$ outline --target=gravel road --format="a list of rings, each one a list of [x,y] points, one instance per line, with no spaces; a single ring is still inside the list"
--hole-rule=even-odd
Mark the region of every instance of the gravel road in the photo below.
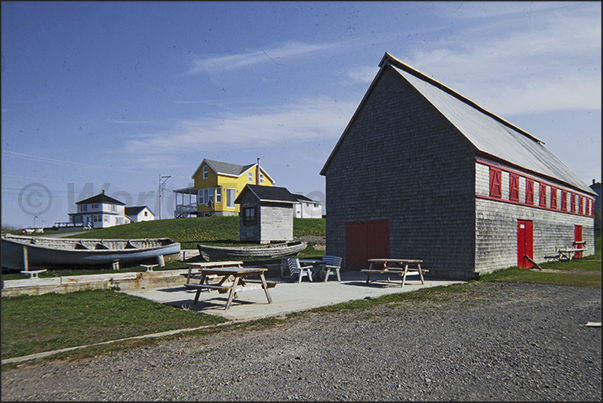
[[[273,325],[207,335],[187,337],[150,347],[112,353],[89,359],[26,365],[2,373],[2,400],[410,400],[556,400],[601,401],[601,327],[585,327],[586,322],[601,322],[601,290],[537,284],[472,283],[469,291],[446,300],[389,304],[359,312],[307,313],[280,321]]]

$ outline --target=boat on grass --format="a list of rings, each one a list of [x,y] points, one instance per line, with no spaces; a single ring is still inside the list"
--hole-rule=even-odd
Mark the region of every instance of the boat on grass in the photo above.
[[[126,263],[141,263],[153,261],[161,264],[163,256],[180,253],[180,244],[172,239],[168,238],[138,239],[75,239],[44,237],[21,236],[8,234],[2,234],[1,241],[1,266],[6,269],[13,270],[35,270],[53,268],[75,268],[112,267],[113,262]]]
[[[234,247],[221,247],[198,244],[197,247],[203,259],[207,261],[214,260],[249,257],[266,257],[270,258],[286,256],[295,256],[307,247],[307,243],[303,241],[290,241],[292,242],[272,243],[273,244]]]

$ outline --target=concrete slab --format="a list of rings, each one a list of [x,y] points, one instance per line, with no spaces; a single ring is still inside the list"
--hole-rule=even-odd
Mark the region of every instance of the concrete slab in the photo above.
[[[418,275],[407,275],[405,287],[401,288],[401,278],[393,276],[392,281],[388,283],[385,276],[372,275],[370,284],[366,285],[366,274],[359,272],[341,272],[342,281],[310,282],[305,278],[299,283],[290,283],[287,279],[269,278],[268,280],[282,281],[276,287],[268,289],[272,299],[271,305],[267,300],[263,290],[259,288],[249,289],[238,293],[238,299],[233,300],[228,310],[223,310],[228,297],[228,293],[220,294],[214,291],[201,293],[198,303],[193,305],[195,290],[187,290],[182,286],[173,286],[161,288],[123,290],[128,294],[145,298],[158,302],[173,306],[181,307],[204,313],[218,315],[231,320],[252,320],[277,316],[369,297],[377,297],[388,294],[414,291],[423,288],[463,283],[465,281],[451,280],[439,280],[425,279],[425,285],[421,284]]]

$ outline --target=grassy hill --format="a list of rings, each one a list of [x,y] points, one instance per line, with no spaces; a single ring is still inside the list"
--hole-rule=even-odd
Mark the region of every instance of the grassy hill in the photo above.
[[[68,236],[71,238],[128,238],[132,239],[139,238],[171,238],[181,243],[181,249],[196,249],[196,243],[230,244],[239,242],[239,216],[213,217],[185,218],[150,221],[117,226],[108,228],[83,231],[79,231],[77,235]],[[294,218],[294,237],[310,235],[315,236],[325,236],[325,219],[302,219]]]

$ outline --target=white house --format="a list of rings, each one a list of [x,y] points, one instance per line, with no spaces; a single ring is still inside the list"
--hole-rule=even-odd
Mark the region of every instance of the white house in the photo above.
[[[150,221],[155,219],[153,212],[146,206],[136,206],[132,207],[125,207],[125,215],[129,218],[130,222],[135,222]]]
[[[110,197],[106,195],[104,189],[101,193],[75,203],[77,207],[77,212],[69,214],[70,223],[78,224],[82,223],[84,227],[95,228],[105,228],[123,224],[129,223],[130,219],[125,215],[125,203]]]
[[[297,198],[297,202],[294,206],[294,217],[299,218],[322,218],[322,202],[315,201],[303,195],[299,194],[292,195]]]

